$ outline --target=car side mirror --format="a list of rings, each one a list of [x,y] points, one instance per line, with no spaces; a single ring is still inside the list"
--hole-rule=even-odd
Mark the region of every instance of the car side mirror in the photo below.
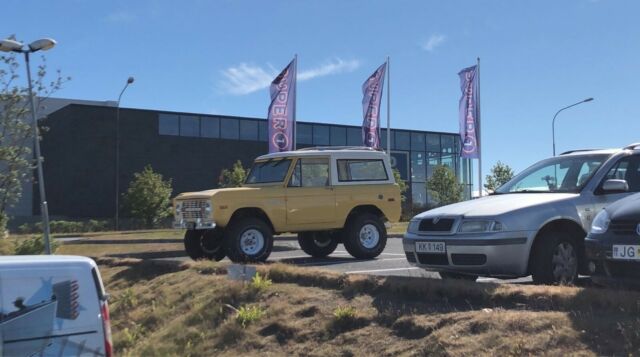
[[[609,179],[604,182],[602,186],[602,190],[606,193],[617,193],[626,192],[630,189],[626,180],[618,179]]]

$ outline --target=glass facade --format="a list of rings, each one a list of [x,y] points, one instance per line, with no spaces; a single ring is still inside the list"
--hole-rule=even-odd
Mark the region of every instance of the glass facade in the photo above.
[[[391,158],[392,166],[399,171],[402,178],[407,181],[406,204],[415,209],[423,209],[429,207],[431,201],[428,192],[426,184],[437,165],[444,165],[452,169],[465,188],[466,200],[470,197],[472,184],[469,180],[470,160],[459,158],[460,144],[458,133],[438,133],[414,130],[391,130]],[[265,142],[265,152],[268,135],[267,121],[263,119],[200,115],[200,116],[158,113],[158,131],[160,135],[198,137],[215,139],[219,138],[226,139]],[[302,147],[313,146],[360,146],[362,142],[362,132],[360,126],[353,126],[307,123],[297,123],[296,128],[297,143]],[[380,140],[382,149],[387,150],[387,140],[386,129],[381,129]]]

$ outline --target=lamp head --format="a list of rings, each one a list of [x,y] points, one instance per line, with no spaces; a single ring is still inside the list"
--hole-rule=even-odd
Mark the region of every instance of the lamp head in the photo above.
[[[3,39],[5,40],[0,40],[0,51],[7,52],[21,52],[23,47],[23,44],[17,41],[10,39]]]
[[[127,84],[132,84],[134,81],[134,77],[130,76],[127,80]]]
[[[586,99],[582,102],[589,102],[594,100],[594,98],[590,98],[592,97]]]
[[[46,51],[52,48],[56,45],[56,41],[52,39],[48,38],[42,38],[44,39],[40,39],[33,42],[28,45],[31,52],[36,52],[40,50]]]

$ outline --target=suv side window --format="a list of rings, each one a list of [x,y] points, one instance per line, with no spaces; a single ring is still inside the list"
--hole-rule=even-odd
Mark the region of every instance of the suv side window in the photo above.
[[[329,159],[325,158],[304,158],[298,160],[295,167],[288,186],[291,187],[320,187],[329,186]]]
[[[338,175],[339,182],[360,181],[384,181],[388,180],[387,174],[383,160],[377,159],[372,160],[352,159],[337,159]]]
[[[633,155],[620,159],[610,170],[605,177],[603,182],[609,179],[621,179],[626,180],[629,186],[629,192],[640,192],[640,155]]]

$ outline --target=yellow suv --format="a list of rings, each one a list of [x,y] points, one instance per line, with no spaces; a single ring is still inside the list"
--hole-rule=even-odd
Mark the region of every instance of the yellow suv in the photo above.
[[[395,182],[387,154],[383,152],[361,147],[328,147],[324,148],[313,148],[263,155],[256,159],[243,187],[219,189],[179,194],[174,200],[174,228],[187,230],[184,238],[185,250],[192,259],[210,259],[221,260],[226,256],[234,262],[265,261],[271,253],[274,235],[289,232],[298,233],[298,241],[303,251],[314,257],[325,257],[334,251],[338,243],[343,243],[347,251],[353,256],[360,259],[371,259],[377,257],[385,248],[387,236],[385,224],[399,221],[401,210],[401,200],[399,188]]]

